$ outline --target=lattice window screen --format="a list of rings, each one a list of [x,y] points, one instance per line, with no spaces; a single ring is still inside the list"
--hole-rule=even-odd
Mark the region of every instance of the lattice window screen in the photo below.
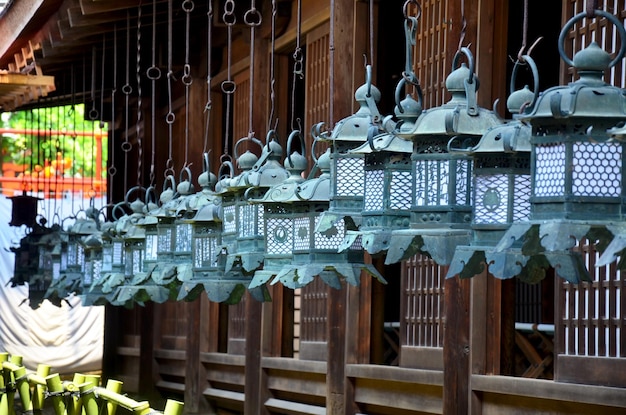
[[[560,296],[560,322],[561,344],[559,348],[561,352],[568,355],[610,357],[626,357],[626,334],[623,330],[626,326],[626,302],[623,297],[625,285],[620,272],[616,269],[616,263],[602,267],[594,266],[599,255],[594,248],[588,241],[584,241],[576,249],[581,251],[593,281],[576,284],[571,284],[560,279],[558,283],[561,291]]]
[[[414,70],[424,91],[424,108],[431,108],[445,103],[445,79],[450,70],[451,63],[447,62],[445,58],[446,53],[447,35],[449,28],[447,24],[449,20],[449,6],[447,0],[428,0],[420,3],[422,12],[418,27],[416,47],[414,58]]]
[[[245,296],[243,296],[240,302],[237,304],[229,306],[228,311],[228,318],[229,322],[228,327],[228,336],[229,340],[241,339],[245,339],[245,321],[246,323],[245,314]]]
[[[402,263],[402,300],[404,313],[401,317],[400,327],[401,345],[406,346],[433,347],[443,347],[444,307],[444,295],[443,286],[445,278],[445,271],[431,259],[424,255],[417,255]]]
[[[308,341],[313,342],[325,342],[327,339],[327,313],[328,287],[318,276],[311,283],[301,289],[301,309],[300,314],[301,318],[300,327],[300,340],[304,342]]]
[[[237,86],[234,94],[233,105],[233,126],[232,130],[233,134],[233,146],[240,138],[248,136],[249,128],[249,91],[250,85],[249,72],[246,71],[236,75],[234,79]],[[240,148],[238,151],[246,151]]]
[[[328,122],[330,117],[329,110],[330,92],[329,87],[329,35],[327,25],[306,36],[307,37],[305,67],[305,85],[306,91],[305,116],[304,125],[309,126],[322,121]]]
[[[568,56],[572,58],[575,53],[588,45],[591,41],[595,41],[601,48],[611,53],[613,58],[620,45],[619,40],[619,36],[614,27],[608,20],[603,18],[590,20],[584,19],[576,24],[566,38],[564,48]],[[616,15],[622,22],[626,21],[626,0],[606,0],[598,2],[598,8]],[[605,75],[605,81],[610,84],[623,88],[626,86],[626,74],[623,68],[626,62],[624,59],[611,69]],[[584,11],[585,11],[586,0],[564,0],[564,7],[566,7],[568,18]],[[574,80],[574,72],[572,68],[568,68],[561,83],[564,84]]]

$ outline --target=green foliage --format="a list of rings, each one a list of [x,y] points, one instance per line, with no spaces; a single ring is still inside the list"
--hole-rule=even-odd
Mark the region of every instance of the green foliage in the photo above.
[[[73,106],[66,106],[36,109],[2,114],[2,127],[22,131],[18,133],[8,132],[0,135],[1,156],[0,162],[25,166],[25,173],[48,177],[53,176],[80,177],[93,178],[97,171],[96,163],[98,150],[102,155],[101,178],[106,179],[107,142],[106,137],[106,124],[85,119],[85,109],[83,103]],[[97,142],[92,135],[102,135],[102,149],[96,149]],[[82,132],[90,133],[88,135],[76,134]],[[59,134],[50,134],[57,131]]]

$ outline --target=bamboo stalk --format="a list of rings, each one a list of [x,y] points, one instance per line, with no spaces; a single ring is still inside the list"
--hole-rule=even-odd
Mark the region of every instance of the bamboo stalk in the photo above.
[[[46,389],[46,382],[45,378],[50,374],[50,365],[39,364],[37,368],[36,374],[31,374],[29,377],[29,381],[35,385],[33,394],[32,399],[33,410],[35,414],[41,413],[43,407],[44,399],[44,393]]]
[[[54,411],[56,415],[66,415],[66,406],[62,395],[65,390],[61,381],[59,374],[54,374],[47,377],[46,378],[47,387],[50,394]]]
[[[107,382],[106,389],[119,394],[121,393],[122,389],[123,382],[115,380],[109,379]],[[111,401],[107,401],[106,406],[107,412],[106,410],[106,415],[115,415],[118,405],[116,402]]]
[[[0,376],[0,415],[9,415],[8,409],[8,396],[6,392],[6,386],[4,374],[3,372]],[[3,365],[8,360],[9,354],[4,352],[0,354],[0,361]]]

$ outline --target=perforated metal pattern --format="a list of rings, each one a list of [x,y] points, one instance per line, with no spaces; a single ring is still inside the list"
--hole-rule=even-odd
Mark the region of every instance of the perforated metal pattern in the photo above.
[[[132,267],[132,275],[139,273],[142,265],[142,260],[143,252],[139,250],[133,250],[132,257],[133,258],[131,263]]]
[[[107,245],[102,248],[104,262],[103,260],[103,270],[106,271],[110,271],[112,270],[112,266],[113,246],[111,245]]]
[[[257,210],[257,215],[256,230],[257,234],[261,236],[264,235],[264,228],[262,225],[264,222],[265,213],[265,209],[263,204],[259,204],[256,206]]]
[[[83,284],[87,286],[88,286],[92,283],[93,277],[93,262],[91,261],[86,261],[83,274]]]
[[[294,236],[293,234],[294,242],[294,251],[299,251],[308,250],[310,247],[310,221],[308,217],[294,218],[293,226]]]
[[[451,201],[450,204],[464,205],[468,205],[470,200],[471,189],[469,187],[469,179],[471,175],[471,162],[468,160],[457,160],[456,163],[456,201]]]
[[[52,276],[53,280],[58,280],[60,276],[61,264],[58,262],[54,262],[52,265]]]
[[[475,216],[474,221],[478,224],[506,224],[508,216],[507,206],[508,196],[508,175],[483,175],[476,178]]]
[[[564,195],[565,189],[565,144],[537,145],[536,149],[535,178],[535,185],[534,194],[539,197],[560,196]]]
[[[238,237],[247,237],[255,235],[255,218],[256,206],[246,204],[242,205],[238,205]]]
[[[122,242],[115,241],[112,245],[112,263],[118,265],[119,265],[123,264],[124,260],[124,256],[123,246]]]
[[[449,160],[416,160],[415,206],[428,206],[449,205],[448,192],[450,175]]]
[[[392,174],[390,186],[390,208],[396,210],[409,210],[411,206],[412,189],[411,182],[411,173],[408,171],[393,171]]]
[[[365,173],[365,183],[364,206],[364,211],[379,211],[383,210],[384,177],[384,170],[367,170]]]
[[[188,223],[182,223],[176,225],[176,244],[174,248],[176,252],[186,252],[191,251],[192,229],[192,225]]]
[[[157,235],[152,234],[150,235],[146,235],[145,255],[145,259],[148,260],[155,260],[157,259],[157,255],[158,237]]]
[[[364,158],[340,157],[336,159],[336,178],[337,182],[336,191],[336,195],[341,196],[363,196],[364,192]]]
[[[335,227],[336,231],[332,230],[324,233],[315,232],[314,237],[315,248],[318,249],[337,250],[342,242],[344,238],[345,234],[345,224],[343,219],[336,222]],[[319,216],[315,216],[315,223],[316,227],[320,218]]]
[[[531,188],[531,175],[519,175],[515,177],[515,200],[513,204],[513,222],[518,222],[527,220],[530,218],[531,206],[530,202]]]
[[[198,268],[216,266],[217,264],[216,256],[217,246],[217,236],[209,236],[207,237],[201,237],[195,239],[195,244],[194,267]]]
[[[620,196],[622,184],[621,179],[622,149],[621,144],[615,143],[575,143],[573,147],[573,155],[575,162],[573,163],[572,190],[573,194],[580,196],[592,196],[615,197]]]
[[[167,227],[161,227],[161,225],[158,229],[158,249],[157,247],[158,252],[167,252],[172,250],[172,230],[169,226]]]
[[[279,255],[280,254],[291,254],[293,247],[293,224],[291,219],[287,218],[269,218],[267,221],[267,225],[266,252],[269,254]]]
[[[234,233],[236,230],[236,224],[235,205],[227,205],[229,206],[224,206],[223,211],[223,229],[224,233]]]

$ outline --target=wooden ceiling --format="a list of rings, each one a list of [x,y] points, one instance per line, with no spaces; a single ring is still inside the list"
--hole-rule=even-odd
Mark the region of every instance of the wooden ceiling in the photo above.
[[[151,64],[153,44],[157,61],[156,65],[164,71],[168,60],[168,0],[19,0],[0,19],[0,33],[11,33],[0,42],[0,69],[6,72],[36,75],[30,70],[36,65],[41,75],[54,77],[55,92],[48,95],[50,99],[66,100],[90,94],[86,90],[95,85],[100,95],[102,88],[112,90],[114,74],[117,70],[117,88],[121,88],[127,70],[134,78],[137,70],[137,59],[142,63],[144,72]],[[184,63],[185,27],[186,14],[181,6],[183,1],[172,1],[173,62],[179,68]],[[208,0],[195,0],[190,15],[192,44],[205,44],[199,39],[193,43],[194,37],[206,36]],[[23,48],[28,44],[33,45],[34,53],[31,60],[24,59]],[[192,51],[193,59],[206,55],[205,51]],[[219,46],[221,36],[217,27],[214,46]],[[0,102],[6,101],[6,92],[0,88]],[[153,19],[157,23],[153,41]],[[26,101],[16,106],[29,106]],[[117,67],[113,65],[115,54]]]

